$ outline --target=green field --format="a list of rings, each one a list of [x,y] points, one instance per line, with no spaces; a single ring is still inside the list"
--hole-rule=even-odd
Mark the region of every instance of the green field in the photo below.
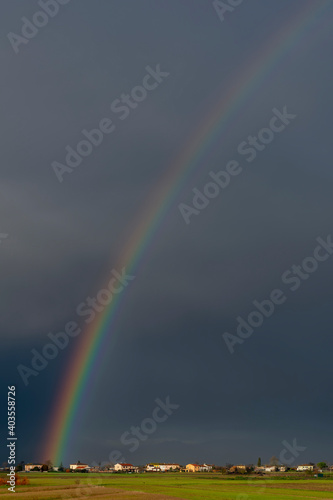
[[[117,474],[74,474],[31,473],[25,475],[20,473],[20,477],[27,477],[31,483],[27,486],[17,486],[14,496],[18,499],[33,500],[76,498],[83,499],[89,497],[106,500],[107,499],[132,500],[138,499],[147,500],[185,499],[230,500],[263,500],[267,499],[288,500],[333,499],[333,481],[325,478],[297,479],[280,478],[282,479],[250,477],[246,478],[226,478],[216,474],[202,474],[170,473],[160,474],[156,473],[127,475]],[[7,486],[0,486],[0,500],[6,500],[13,497],[13,493],[7,491]]]

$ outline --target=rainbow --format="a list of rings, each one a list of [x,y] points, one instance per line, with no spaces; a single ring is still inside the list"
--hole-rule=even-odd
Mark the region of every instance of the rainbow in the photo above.
[[[231,119],[241,110],[244,103],[257,88],[261,85],[291,48],[306,34],[329,6],[330,0],[321,2],[310,0],[282,29],[274,34],[255,60],[250,62],[246,68],[242,68],[236,78],[232,76],[228,90],[223,89],[223,94],[181,153],[170,166],[139,218],[139,222],[122,252],[122,256],[115,268],[119,271],[125,266],[127,274],[135,274],[145,253],[169,209],[174,203],[189,174],[197,167],[207,149],[224,130],[231,125]],[[127,295],[123,292],[114,298],[110,304],[80,336],[80,343],[61,382],[59,391],[47,427],[47,432],[41,455],[42,460],[51,459],[56,466],[63,460],[74,432],[74,425],[84,402],[83,396],[94,372],[98,369],[97,364],[103,351],[110,348],[110,343],[115,341],[115,333],[111,334],[122,300]]]

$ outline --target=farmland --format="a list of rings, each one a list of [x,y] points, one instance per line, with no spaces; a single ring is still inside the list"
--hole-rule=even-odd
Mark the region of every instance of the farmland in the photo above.
[[[172,473],[160,474],[156,473],[148,474],[71,474],[32,473],[19,475],[29,479],[29,485],[16,486],[15,499],[30,500],[82,499],[88,497],[104,500],[108,499],[131,500],[139,499],[146,500],[187,499],[200,500],[198,499],[213,500],[221,499],[230,500],[294,500],[333,499],[333,481],[325,478],[294,479],[285,477],[278,479],[271,477],[264,478],[248,477],[227,478],[217,474],[176,474]],[[0,500],[12,498],[12,493],[8,491],[7,486],[0,486]]]

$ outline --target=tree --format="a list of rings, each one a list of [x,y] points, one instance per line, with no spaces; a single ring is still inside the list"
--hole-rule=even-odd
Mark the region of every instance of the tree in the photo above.
[[[17,471],[24,471],[25,469],[25,463],[26,462],[22,461],[17,465],[16,470]]]
[[[317,464],[318,468],[320,469],[327,468],[327,463],[325,462],[320,462],[318,463]]]
[[[58,468],[58,470],[59,472],[63,472],[64,470],[63,463],[61,462]]]
[[[22,461],[17,465],[16,470],[17,472],[21,472],[25,470],[25,463],[26,462]]]
[[[261,457],[258,458],[257,466],[260,467],[261,465]]]
[[[279,465],[279,461],[277,457],[276,456],[272,456],[270,460],[270,465],[275,466]]]
[[[49,470],[49,469],[47,464],[43,464],[41,468],[41,471],[44,472]]]
[[[48,467],[49,470],[52,470],[53,468],[53,464],[51,460],[47,460],[45,463]]]

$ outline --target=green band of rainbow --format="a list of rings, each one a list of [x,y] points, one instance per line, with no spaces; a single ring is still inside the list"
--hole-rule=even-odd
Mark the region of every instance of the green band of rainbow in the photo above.
[[[141,215],[137,228],[125,247],[122,257],[114,269],[120,270],[125,266],[127,274],[135,274],[145,252],[174,201],[189,175],[212,143],[230,124],[231,119],[242,106],[254,90],[258,89],[292,47],[309,31],[326,9],[333,6],[330,1],[310,0],[281,30],[273,35],[255,61],[250,61],[246,68],[241,69],[237,78],[233,75],[228,91],[223,90],[223,96],[190,140],[178,158],[174,161],[161,181],[158,189],[155,188],[150,202]],[[95,365],[104,343],[114,341],[115,335],[112,330],[117,311],[125,293],[123,292],[114,298],[110,305],[80,336],[80,344],[62,381],[47,431],[47,438],[41,454],[43,459],[51,459],[56,466],[64,458],[70,442],[70,437],[74,432],[74,425],[83,402],[83,396],[92,373],[99,368]]]

